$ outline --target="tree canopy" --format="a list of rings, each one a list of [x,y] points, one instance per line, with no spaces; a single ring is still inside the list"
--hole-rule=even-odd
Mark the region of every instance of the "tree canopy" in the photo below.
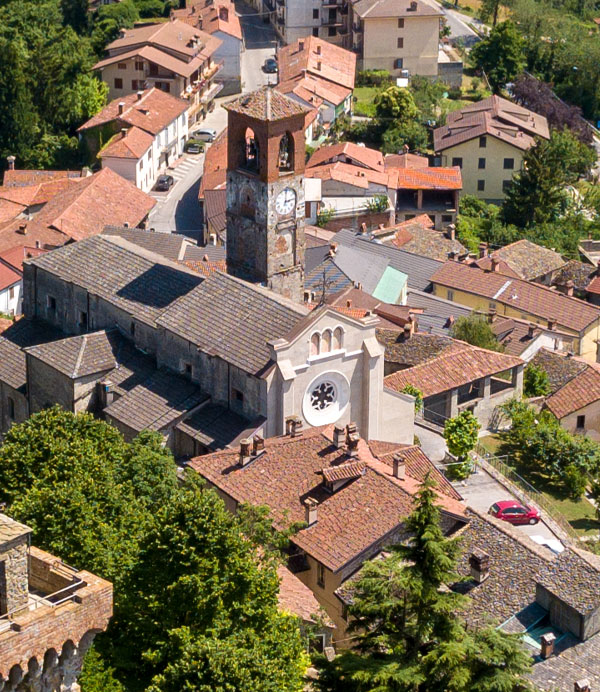
[[[453,325],[450,331],[452,338],[467,342],[472,345],[494,351],[502,351],[503,349],[492,329],[485,315],[474,313],[469,314],[471,315],[459,317]]]
[[[514,80],[523,70],[525,66],[524,47],[524,42],[515,25],[509,20],[496,25],[487,37],[474,46],[470,54],[471,59],[476,66],[484,71],[494,93],[498,93],[507,83]]]

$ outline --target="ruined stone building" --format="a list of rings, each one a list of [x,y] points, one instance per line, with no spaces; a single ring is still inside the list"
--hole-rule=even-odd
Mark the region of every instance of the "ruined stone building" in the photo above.
[[[50,554],[31,546],[31,529],[0,513],[0,691],[5,692],[79,692],[77,681],[84,656],[96,635],[105,630],[112,613],[112,584],[86,571],[79,571]]]
[[[229,103],[227,214],[227,273],[210,270],[201,275],[179,260],[171,245],[182,244],[177,237],[131,229],[97,236],[50,252],[25,264],[23,309],[26,317],[0,336],[0,420],[2,430],[55,402],[72,411],[93,411],[119,428],[129,440],[145,428],[160,431],[178,456],[191,456],[224,447],[255,432],[267,437],[283,433],[286,419],[296,415],[307,427],[355,421],[362,437],[410,444],[413,440],[413,402],[407,395],[383,390],[384,351],[374,335],[378,319],[369,315],[357,319],[323,305],[312,310],[302,304],[304,276],[304,208],[302,180],[304,166],[303,107],[267,87]]]

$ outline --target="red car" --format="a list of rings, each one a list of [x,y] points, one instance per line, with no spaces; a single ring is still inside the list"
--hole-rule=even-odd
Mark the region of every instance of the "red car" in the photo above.
[[[540,511],[536,507],[523,505],[512,500],[498,502],[492,505],[489,510],[489,513],[496,518],[510,522],[512,524],[536,524],[540,521],[541,517]]]

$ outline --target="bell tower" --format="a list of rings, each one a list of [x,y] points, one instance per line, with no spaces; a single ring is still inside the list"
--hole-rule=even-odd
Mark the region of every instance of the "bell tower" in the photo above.
[[[303,179],[305,164],[305,119],[308,109],[270,87],[264,87],[257,91],[244,95],[225,106],[228,116],[227,220],[226,258],[228,273],[248,281],[263,284],[282,295],[298,302],[302,301],[304,280],[305,210]]]

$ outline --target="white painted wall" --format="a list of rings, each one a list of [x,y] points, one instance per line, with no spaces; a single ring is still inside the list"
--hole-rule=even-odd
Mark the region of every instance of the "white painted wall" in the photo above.
[[[0,292],[0,312],[9,315],[21,315],[22,291],[22,281],[19,281]]]

